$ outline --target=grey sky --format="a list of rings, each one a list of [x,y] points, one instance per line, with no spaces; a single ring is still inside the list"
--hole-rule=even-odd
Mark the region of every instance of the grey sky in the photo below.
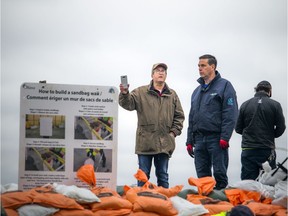
[[[1,5],[1,176],[2,184],[17,183],[18,179],[20,86],[23,82],[37,82],[44,79],[49,83],[90,85],[119,86],[120,75],[127,74],[131,90],[150,81],[151,67],[155,62],[165,62],[168,66],[167,84],[178,93],[186,116],[182,135],[176,139],[177,145],[175,152],[171,159],[169,169],[171,186],[178,184],[188,185],[187,179],[192,176],[196,177],[194,162],[188,155],[185,147],[187,124],[191,93],[197,85],[198,71],[198,56],[208,53],[215,55],[218,60],[218,69],[221,75],[231,81],[237,92],[239,106],[246,100],[253,96],[255,87],[260,80],[269,80],[273,88],[273,98],[281,103],[287,123],[287,0],[236,0],[232,1],[224,0],[167,0],[147,1],[131,0],[114,1],[86,0],[2,0]],[[118,185],[136,183],[133,175],[137,170],[137,158],[134,152],[135,133],[137,121],[135,112],[128,112],[119,107],[118,144]],[[231,183],[240,180],[240,135],[234,133],[230,142],[230,154],[229,177]],[[287,131],[283,136],[276,140],[278,160],[282,161],[287,154]],[[150,181],[156,183],[154,176]]]

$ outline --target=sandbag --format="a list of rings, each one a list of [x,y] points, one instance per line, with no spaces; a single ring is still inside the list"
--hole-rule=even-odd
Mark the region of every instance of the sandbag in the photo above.
[[[227,197],[230,202],[231,203],[235,206],[243,203],[249,200],[253,200],[257,202],[261,202],[261,195],[259,192],[255,191],[247,191],[240,189],[227,189],[226,188],[225,193]]]
[[[282,206],[283,207],[287,209],[288,205],[288,198],[286,195],[285,197],[281,197],[273,200],[272,203],[274,205]]]
[[[127,200],[123,198],[115,191],[111,189],[107,188],[95,188],[91,189],[91,191],[100,198],[101,202],[99,203],[93,203],[89,204],[90,207],[93,212],[97,212],[101,211],[101,215],[122,215],[129,214],[132,210],[132,203]]]
[[[262,163],[262,167],[263,169],[260,173],[256,180],[265,185],[268,185],[273,186],[278,183],[277,182],[285,180],[287,180],[287,168],[282,165],[286,162],[287,158],[281,164],[279,163],[277,164],[277,168],[271,170],[271,168],[267,160],[263,165]]]
[[[231,186],[229,187],[236,188],[248,191],[256,191],[261,193],[264,197],[268,197],[273,198],[274,196],[275,190],[274,192],[274,187],[267,185],[265,185],[257,181],[253,180],[241,180],[243,181],[239,181],[229,185]]]
[[[275,191],[274,198],[279,198],[288,196],[287,195],[287,181],[279,181],[276,185],[275,183],[274,189],[275,187]]]
[[[23,205],[27,204],[31,204],[33,201],[33,196],[32,196],[30,191],[21,192],[23,191],[19,192],[9,192],[2,194],[1,195],[1,205],[5,208],[16,209],[22,206]]]
[[[208,177],[196,178],[191,177],[188,179],[188,183],[193,186],[196,186],[198,189],[198,193],[201,195],[208,195],[212,190],[213,192],[214,186],[215,188],[216,183],[215,179],[213,177],[207,176]]]
[[[223,201],[229,201],[225,193],[225,190],[223,189],[221,190],[214,190],[210,192],[207,196],[211,198],[216,199]]]
[[[136,173],[135,175],[134,173],[134,177],[139,181],[146,183],[148,181],[148,177],[146,176],[145,172],[140,169],[138,169]]]
[[[117,210],[99,210],[95,212],[93,212],[93,216],[130,216],[130,214],[131,210],[125,209],[119,209]]]
[[[84,207],[77,203],[74,199],[67,197],[62,194],[55,193],[54,191],[47,191],[47,188],[36,188],[31,190],[31,193],[33,197],[33,203],[37,204],[41,204],[43,206],[47,206],[56,208],[71,209],[84,209]]]
[[[198,191],[197,191],[193,189],[184,189],[180,191],[177,195],[182,198],[186,199],[188,194],[198,194]]]
[[[210,214],[218,214],[222,212],[227,212],[231,210],[234,206],[230,202],[213,199],[209,197],[201,195],[194,194],[190,194],[188,195],[187,196],[187,200],[195,204],[200,204],[204,206],[204,208],[208,210]]]
[[[55,216],[67,216],[71,215],[76,216],[95,216],[93,212],[89,210],[85,209],[81,210],[77,209],[62,209],[60,210],[54,214],[52,215]]]
[[[160,186],[158,186],[148,181],[148,179],[145,173],[140,169],[138,169],[136,174],[134,174],[134,176],[138,181],[142,181],[146,183],[139,189],[142,190],[148,191],[147,190],[155,191],[164,195],[168,197],[171,197],[176,195],[183,189],[184,185],[177,185],[169,188],[165,188]],[[124,191],[126,192],[132,187],[127,186],[124,186]],[[137,188],[136,190],[138,190]]]
[[[56,193],[62,194],[70,198],[74,199],[79,203],[83,204],[87,203],[100,202],[100,200],[96,195],[86,188],[81,188],[74,185],[67,186],[62,184],[53,183],[52,185],[53,191],[58,192]]]
[[[28,205],[24,205],[17,209],[17,213],[18,212],[20,216],[47,216],[54,215],[55,212],[59,211],[59,209],[51,207],[45,207],[40,205],[34,204],[30,204]]]
[[[18,191],[18,184],[13,183],[9,183],[11,184],[1,185],[1,189],[0,193],[2,194],[3,193],[10,192],[15,191],[13,192]]]
[[[128,215],[131,216],[163,216],[152,212],[132,212]]]
[[[86,164],[82,166],[78,169],[76,175],[81,181],[86,183],[91,187],[95,187],[96,185],[96,179],[95,175],[94,166],[90,164]]]
[[[178,196],[174,196],[169,199],[172,201],[173,206],[178,212],[178,216],[197,216],[202,215],[209,212],[207,209],[205,209],[203,205],[197,205],[190,202]]]
[[[1,210],[1,216],[19,216],[19,213],[16,211],[18,210],[7,208],[6,207],[4,211],[6,212],[2,212]]]
[[[166,196],[162,194],[156,192],[150,191],[142,191],[137,193],[137,197],[134,202],[133,205],[133,212],[151,212],[167,216],[173,216],[178,214],[177,210],[174,208],[172,203],[170,199]]]

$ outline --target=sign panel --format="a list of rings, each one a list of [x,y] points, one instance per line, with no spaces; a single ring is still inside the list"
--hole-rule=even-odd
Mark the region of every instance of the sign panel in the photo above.
[[[118,105],[118,91],[115,87],[107,86],[91,86],[41,83],[23,83],[21,87],[20,110],[20,139],[19,168],[19,190],[25,190],[44,185],[48,183],[54,183],[69,185],[88,186],[79,180],[76,175],[77,170],[84,164],[93,164],[96,177],[96,186],[116,189],[117,167]]]

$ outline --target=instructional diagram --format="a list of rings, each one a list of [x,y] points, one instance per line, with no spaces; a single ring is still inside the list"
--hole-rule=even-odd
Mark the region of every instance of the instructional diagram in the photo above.
[[[107,86],[92,86],[38,83],[23,83],[21,87],[20,110],[20,132],[19,183],[19,189],[25,190],[48,183],[55,182],[70,185],[86,186],[85,184],[77,179],[76,174],[77,170],[84,164],[93,164],[95,173],[97,186],[116,188],[117,182],[117,134],[118,130],[117,126],[118,112],[118,92],[115,87]]]

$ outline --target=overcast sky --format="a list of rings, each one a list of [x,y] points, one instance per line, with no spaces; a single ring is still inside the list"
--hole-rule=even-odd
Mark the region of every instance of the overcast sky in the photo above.
[[[281,103],[287,123],[287,0],[200,0],[123,0],[119,1],[77,0],[2,0],[1,4],[1,176],[2,184],[17,183],[18,179],[20,91],[20,85],[24,82],[38,82],[45,79],[49,83],[112,86],[119,87],[120,75],[127,74],[131,90],[141,85],[149,84],[151,77],[151,68],[154,63],[163,62],[168,65],[167,84],[178,93],[186,116],[182,135],[176,138],[177,145],[169,165],[170,185],[183,184],[188,187],[188,177],[196,177],[194,162],[187,153],[185,147],[191,92],[199,85],[196,81],[199,76],[197,64],[199,55],[208,53],[216,56],[218,60],[218,70],[223,77],[231,81],[237,93],[239,106],[246,100],[254,95],[254,87],[262,80],[268,80],[273,86],[273,98]],[[118,185],[135,184],[133,175],[138,170],[137,157],[134,153],[134,143],[137,120],[135,112],[126,111],[119,106],[118,137]],[[230,142],[230,161],[228,173],[230,183],[240,180],[241,135],[234,133]],[[287,130],[284,135],[276,140],[278,162],[282,162],[287,154]],[[153,170],[151,182],[156,183]]]

